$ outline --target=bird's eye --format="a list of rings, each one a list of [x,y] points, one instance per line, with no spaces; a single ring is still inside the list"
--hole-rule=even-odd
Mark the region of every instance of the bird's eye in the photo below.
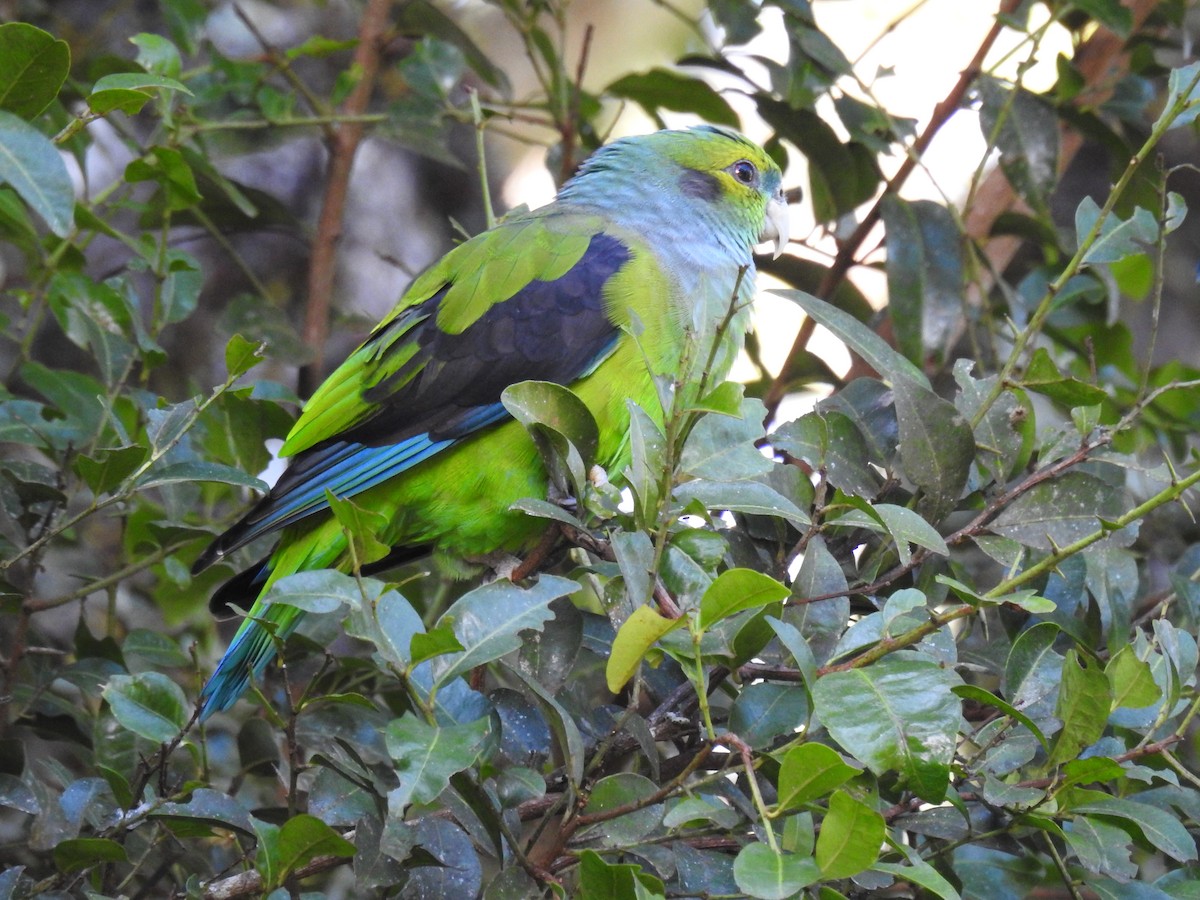
[[[758,172],[754,164],[747,160],[741,160],[731,165],[730,170],[734,177],[741,183],[747,185],[752,185],[757,182]]]

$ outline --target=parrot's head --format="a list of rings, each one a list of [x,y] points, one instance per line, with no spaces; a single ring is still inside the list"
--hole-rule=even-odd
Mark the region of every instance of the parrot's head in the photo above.
[[[719,222],[750,244],[770,242],[774,245],[774,257],[778,257],[789,240],[788,210],[782,186],[782,172],[763,148],[731,129],[706,125],[680,130],[664,130],[645,135],[622,138],[600,149],[585,163],[577,176],[560,191],[560,199],[596,192],[607,181],[637,179],[637,189],[644,201],[651,202],[650,192],[671,202],[680,217],[694,216]]]

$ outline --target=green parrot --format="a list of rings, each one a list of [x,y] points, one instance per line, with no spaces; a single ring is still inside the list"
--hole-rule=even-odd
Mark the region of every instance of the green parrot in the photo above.
[[[730,129],[702,126],[620,139],[595,152],[548,206],[509,217],[452,250],[414,281],[391,312],[310,397],[281,449],[292,463],[267,496],[208,547],[193,566],[196,573],[267,533],[281,532],[270,557],[235,577],[217,592],[220,603],[253,604],[201,695],[201,720],[232,705],[276,654],[266,620],[279,638],[291,633],[304,613],[290,606],[262,602],[274,581],[304,570],[352,567],[346,535],[330,508],[328,495],[347,499],[387,521],[377,540],[396,549],[391,561],[431,553],[470,560],[532,549],[546,522],[509,508],[517,499],[547,496],[548,477],[533,440],[501,404],[501,391],[518,381],[541,380],[569,386],[595,417],[599,430],[596,464],[617,472],[630,462],[628,399],[661,418],[653,374],[680,375],[689,339],[704,347],[737,298],[737,310],[708,376],[723,379],[740,345],[753,286],[752,247],[772,240],[777,257],[789,237],[781,171],[762,148]]]

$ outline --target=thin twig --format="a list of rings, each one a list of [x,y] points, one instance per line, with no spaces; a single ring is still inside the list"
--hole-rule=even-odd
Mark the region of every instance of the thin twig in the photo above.
[[[996,19],[973,56],[946,97],[936,105],[927,126],[914,142],[903,163],[884,188],[883,192],[848,239],[839,247],[837,255],[818,286],[815,295],[825,300],[831,297],[850,269],[861,246],[880,219],[884,199],[898,192],[916,168],[918,161],[940,129],[960,107],[968,89],[982,70],[984,60],[1004,28],[1003,17],[1011,14],[1019,7],[1019,0],[1002,0]],[[815,328],[815,322],[810,318],[806,318],[778,375],[772,383],[764,399],[768,420],[772,419],[787,389],[789,373],[794,359],[804,352]]]

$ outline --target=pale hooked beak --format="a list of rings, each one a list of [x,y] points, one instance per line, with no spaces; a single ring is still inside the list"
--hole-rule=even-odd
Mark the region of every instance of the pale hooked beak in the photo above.
[[[788,204],[782,193],[768,201],[763,229],[758,238],[759,243],[774,243],[773,259],[777,259],[782,253],[788,242],[790,234]]]

